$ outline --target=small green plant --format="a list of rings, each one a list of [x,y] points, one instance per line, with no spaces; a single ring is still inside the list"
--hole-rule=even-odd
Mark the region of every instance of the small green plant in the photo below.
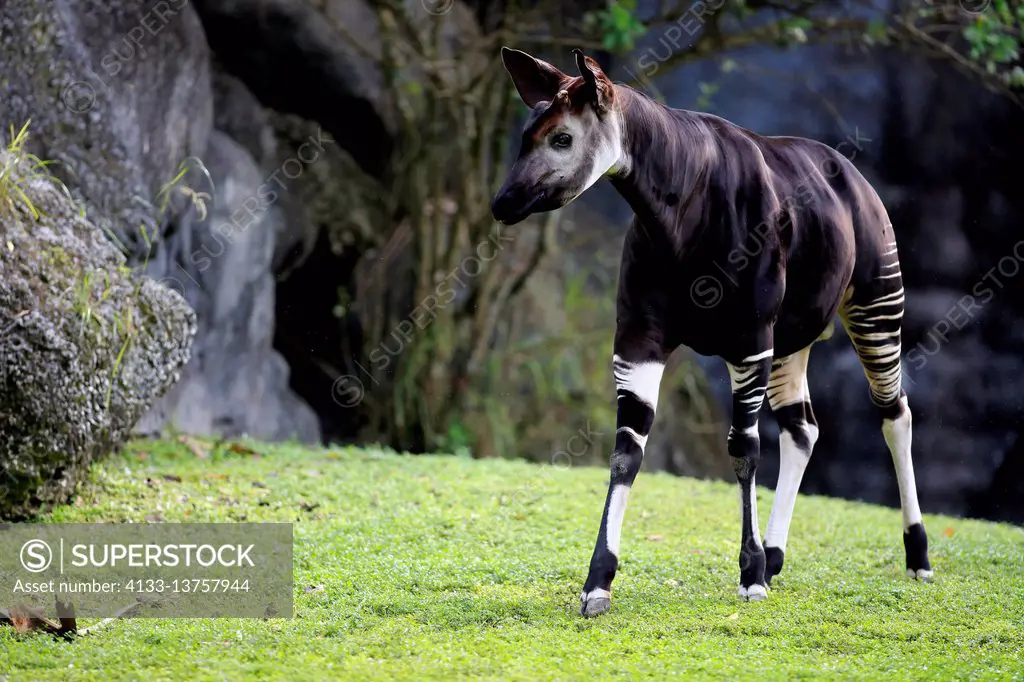
[[[584,18],[584,29],[600,36],[603,47],[611,52],[620,52],[634,49],[636,39],[645,34],[647,27],[636,16],[637,4],[636,0],[619,0],[618,2],[609,1],[606,9],[597,10],[587,13]]]
[[[212,195],[206,192],[197,191],[182,182],[190,168],[188,161],[195,161],[200,171],[207,179],[213,188],[213,183],[211,175],[202,160],[197,157],[188,157],[179,164],[177,174],[157,192],[157,198],[160,202],[159,211],[160,220],[167,216],[170,201],[173,189],[177,188],[179,192],[190,200],[195,208],[200,221],[205,220],[208,213],[206,202],[212,200]]]
[[[36,179],[56,180],[47,170],[47,166],[55,162],[45,161],[27,151],[26,146],[29,136],[29,121],[27,121],[17,133],[12,125],[10,129],[10,139],[6,146],[6,151],[0,171],[0,215],[13,215],[17,204],[21,204],[28,209],[35,219],[39,218],[39,212],[23,188],[26,182]]]
[[[199,170],[208,179],[212,189],[213,182],[209,172],[202,160],[196,157],[188,157],[180,163],[175,176],[161,187],[156,196],[159,203],[158,214],[158,222],[162,223],[168,214],[172,193],[175,188],[192,202],[200,221],[205,220],[208,213],[206,202],[212,200],[211,194],[193,189],[182,182],[190,169],[189,161],[194,161]],[[113,319],[115,337],[121,340],[121,345],[112,368],[105,398],[105,408],[109,409],[114,383],[130,345],[137,336],[139,331],[135,321],[136,307],[143,304],[140,292],[143,280],[140,276],[132,292]],[[155,240],[159,233],[155,227],[151,235],[145,225],[139,225],[139,231],[145,247],[143,261],[138,267],[138,272],[145,272],[154,246]],[[114,233],[109,234],[124,253],[128,253],[127,248]],[[96,303],[102,302],[106,297],[105,293]],[[84,307],[83,312],[87,313],[92,312]],[[127,274],[131,274],[131,269],[127,269]]]

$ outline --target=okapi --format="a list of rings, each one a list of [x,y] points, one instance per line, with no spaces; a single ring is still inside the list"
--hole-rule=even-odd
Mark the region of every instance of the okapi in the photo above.
[[[502,60],[522,100],[532,111],[522,136],[520,153],[491,207],[494,219],[512,226],[534,213],[562,208],[605,175],[636,213],[625,239],[620,269],[613,365],[617,394],[617,426],[609,486],[596,544],[581,597],[581,615],[598,616],[611,607],[611,585],[617,570],[624,513],[652,425],[666,357],[680,345],[726,361],[731,379],[733,411],[727,449],[739,484],[742,514],[739,595],[748,600],[765,599],[771,579],[781,571],[796,495],[818,434],[806,377],[810,346],[828,335],[838,313],[860,359],[895,467],[901,499],[907,575],[924,581],[932,577],[911,459],[911,415],[901,383],[901,326],[904,292],[893,230],[880,197],[850,161],[823,143],[796,137],[762,137],[714,115],[667,108],[625,85],[612,83],[593,59],[574,49],[580,76],[573,77],[521,51],[502,48]],[[763,544],[759,535],[755,482],[759,459],[758,413],[766,396],[780,427],[780,476]]]

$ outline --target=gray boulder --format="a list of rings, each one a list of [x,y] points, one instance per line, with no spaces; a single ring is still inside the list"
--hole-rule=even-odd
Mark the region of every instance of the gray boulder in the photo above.
[[[229,436],[246,433],[267,438],[295,436],[316,441],[320,430],[311,411],[288,390],[288,366],[271,348],[274,323],[274,283],[271,260],[278,234],[285,234],[284,204],[271,206],[249,229],[227,238],[214,232],[232,224],[232,213],[267,180],[261,164],[280,163],[266,155],[276,153],[276,142],[257,101],[236,83],[220,83],[221,102],[227,104],[218,121],[253,149],[251,154],[214,132],[214,98],[209,48],[193,2],[134,0],[7,0],[0,3],[0,72],[5,82],[0,100],[0,126],[19,126],[32,118],[32,152],[59,163],[52,167],[81,201],[88,219],[128,250],[131,265],[146,264],[148,275],[179,292],[196,310],[198,330],[190,363],[179,386],[155,406],[138,425],[138,433],[158,434],[168,427],[196,433]],[[211,195],[209,214],[203,221],[181,186]],[[185,164],[186,174],[168,194],[159,194]]]
[[[288,388],[288,366],[273,348],[275,281],[270,268],[282,214],[269,199],[271,191],[284,192],[261,171],[245,149],[222,132],[214,131],[203,162],[213,186],[191,188],[212,195],[204,216],[195,210],[181,216],[168,240],[170,267],[159,261],[151,262],[152,275],[180,292],[197,312],[199,332],[191,362],[185,369],[182,380],[139,424],[139,433],[157,433],[165,426],[195,434],[234,437],[242,434],[269,440],[297,439],[310,443],[319,441],[319,423],[313,411]]]
[[[17,195],[0,203],[0,447],[0,518],[19,518],[30,514],[42,505],[65,501],[84,477],[91,462],[121,447],[144,412],[176,381],[180,369],[188,360],[197,318],[180,295],[126,268],[125,258],[94,225],[84,218],[79,207],[59,184],[44,178],[27,179],[34,172],[20,159],[18,176],[20,185],[31,205]],[[0,168],[10,161],[13,155],[0,151]]]
[[[33,151],[42,158],[58,161],[53,171],[76,193],[85,199],[89,217],[110,222],[119,239],[139,257],[144,251],[139,225],[156,225],[158,218],[152,204],[160,187],[172,179],[181,160],[204,152],[212,125],[209,52],[201,25],[190,3],[141,0],[4,0],[0,5],[0,71],[3,75],[3,95],[0,99],[0,123],[4,130],[32,119]]]

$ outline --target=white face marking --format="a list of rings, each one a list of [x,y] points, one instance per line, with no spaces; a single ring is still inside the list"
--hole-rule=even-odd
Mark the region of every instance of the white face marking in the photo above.
[[[664,364],[655,362],[637,363],[627,362],[617,355],[613,355],[613,370],[617,388],[631,392],[653,410],[656,410],[660,385],[664,370]]]
[[[912,432],[912,418],[905,395],[900,401],[904,409],[903,415],[895,420],[883,420],[882,431],[893,458],[900,492],[904,529],[922,521],[911,454]]]
[[[609,503],[606,532],[607,544],[608,551],[617,557],[619,556],[620,543],[622,526],[626,507],[630,491],[630,487],[626,485],[617,485],[612,491]]]
[[[565,114],[558,125],[552,128],[523,161],[529,165],[531,175],[543,176],[550,174],[550,184],[560,188],[568,188],[572,193],[562,205],[568,204],[597,182],[603,175],[621,173],[628,165],[623,142],[623,125],[621,115],[615,107],[601,118],[591,107],[586,107],[579,115]],[[571,145],[567,148],[552,147],[551,141],[559,134],[571,135]]]
[[[604,124],[605,134],[594,140],[594,165],[580,194],[593,185],[604,175],[621,172],[618,166],[623,166],[624,149],[623,140],[623,129],[621,117],[617,108],[607,115]],[[594,115],[589,109],[589,114]]]

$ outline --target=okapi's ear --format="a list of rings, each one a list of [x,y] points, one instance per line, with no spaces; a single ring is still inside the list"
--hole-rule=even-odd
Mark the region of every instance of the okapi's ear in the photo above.
[[[524,52],[506,47],[502,47],[501,54],[502,60],[522,100],[528,107],[533,108],[540,102],[553,100],[561,89],[564,81],[569,80],[569,77],[551,64],[533,57]]]
[[[573,50],[579,71],[584,80],[584,90],[599,113],[605,113],[610,110],[614,95],[614,88],[612,83],[595,60],[585,55],[579,48]]]

